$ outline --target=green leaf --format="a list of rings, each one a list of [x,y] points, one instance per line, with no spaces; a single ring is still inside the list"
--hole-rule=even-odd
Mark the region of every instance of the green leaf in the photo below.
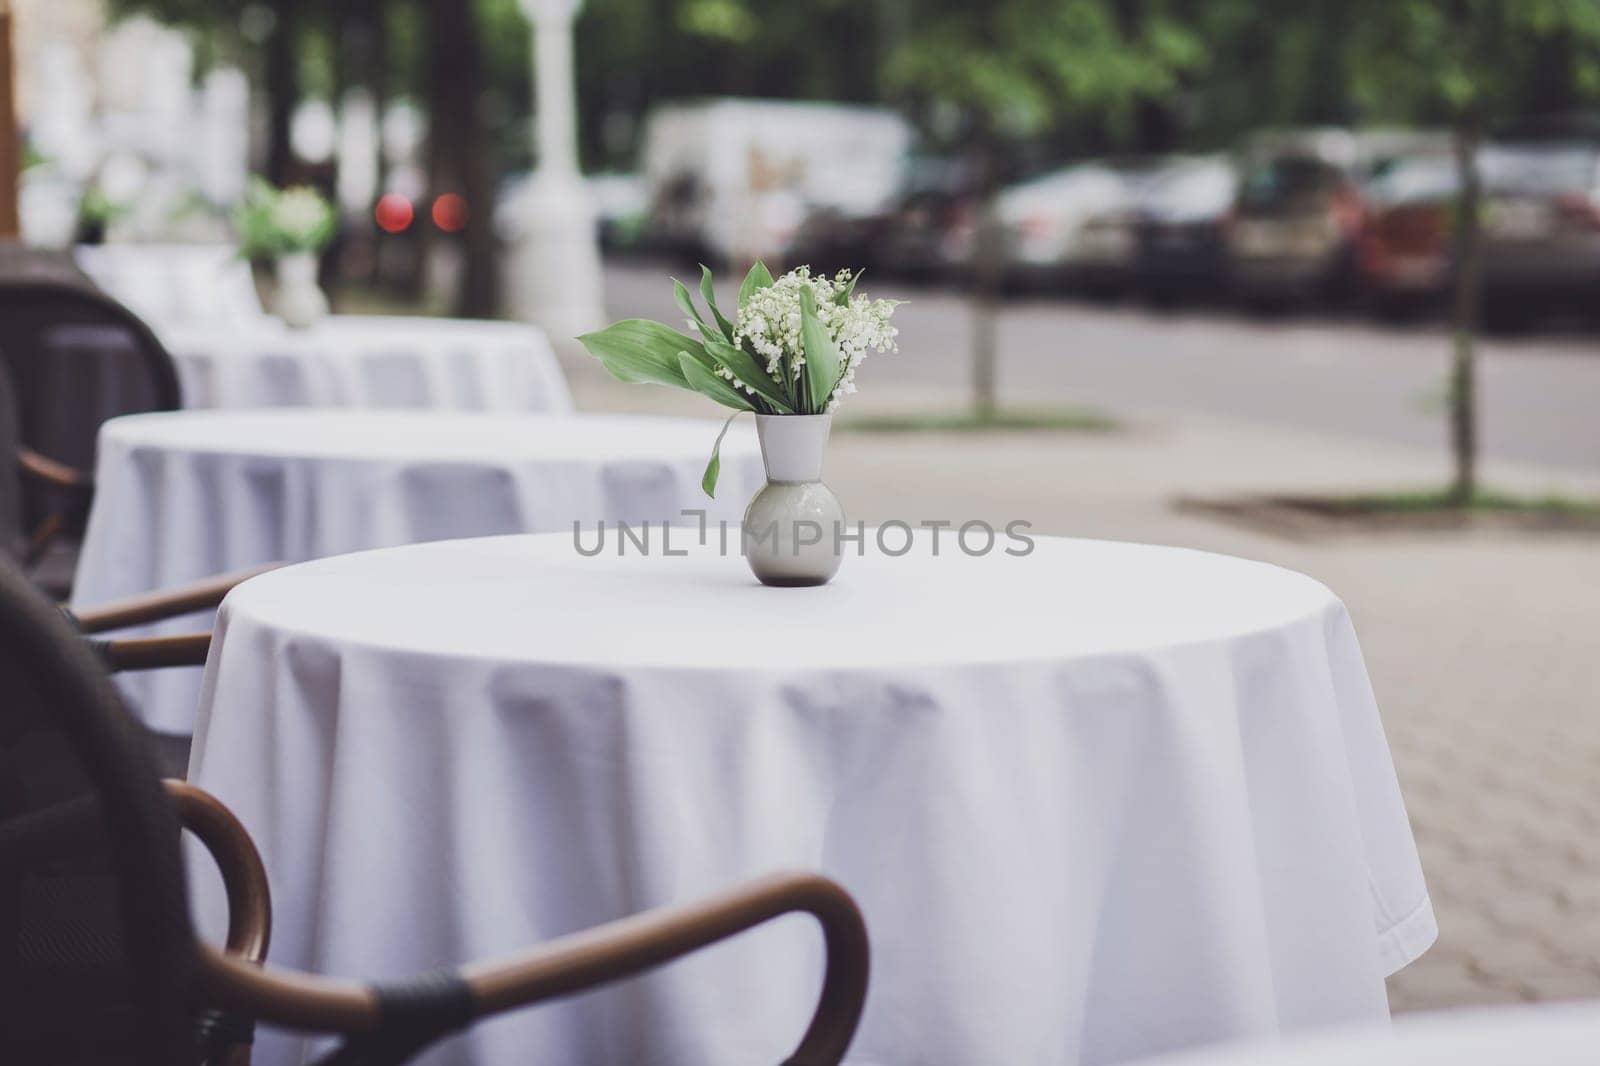
[[[674,299],[678,307],[686,316],[700,327],[701,337],[715,336],[714,332],[707,324],[695,306],[691,295],[685,286],[677,279],[673,277],[672,281],[674,288]]]
[[[702,478],[702,488],[708,497],[715,498],[715,491],[720,474],[720,448],[723,440],[732,422],[741,412],[736,412],[728,417],[717,437],[710,457]]]
[[[702,275],[700,289],[702,296],[710,309],[725,339],[732,344],[735,332],[734,325],[720,312],[715,301],[712,271],[701,263]]]
[[[741,285],[738,296],[738,305],[741,309],[748,303],[750,296],[761,289],[768,288],[773,285],[774,281],[770,272],[763,262],[757,261],[750,269]]]
[[[649,382],[689,388],[680,366],[679,353],[705,355],[701,343],[658,323],[637,319],[618,321],[605,329],[580,336],[576,339],[617,378],[630,383]]]
[[[707,339],[704,350],[712,360],[728,369],[742,382],[752,388],[781,414],[792,414],[795,410],[794,402],[787,390],[773,379],[755,357],[739,347],[713,339]]]
[[[847,286],[835,294],[834,303],[839,306],[848,306],[851,297],[864,270],[858,270],[851,278]]]
[[[842,372],[842,358],[833,340],[817,316],[814,294],[808,285],[801,288],[802,327],[801,334],[804,348],[805,362],[803,369],[808,388],[811,410],[807,413],[823,413]]]
[[[694,390],[722,405],[739,411],[754,410],[751,402],[728,382],[703,366],[689,352],[680,353],[680,367],[690,387]]]

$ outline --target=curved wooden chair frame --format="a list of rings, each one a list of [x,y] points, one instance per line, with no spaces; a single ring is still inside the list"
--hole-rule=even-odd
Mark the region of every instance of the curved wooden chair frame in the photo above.
[[[507,958],[464,966],[456,974],[470,990],[472,1021],[573,994],[644,972],[788,913],[807,913],[819,921],[828,959],[818,1002],[806,1031],[784,1066],[837,1066],[855,1035],[864,1004],[870,965],[867,932],[853,899],[834,882],[814,874],[780,874],[757,880],[697,903],[649,912],[568,936]],[[380,1033],[387,1022],[378,989],[360,982],[305,975],[263,966],[271,932],[270,894],[262,861],[246,830],[221,802],[195,786],[170,780],[165,786],[177,805],[180,823],[203,842],[221,872],[229,909],[228,932],[224,949],[201,945],[197,978],[201,997],[209,1005],[262,1022],[301,1031],[353,1035]]]

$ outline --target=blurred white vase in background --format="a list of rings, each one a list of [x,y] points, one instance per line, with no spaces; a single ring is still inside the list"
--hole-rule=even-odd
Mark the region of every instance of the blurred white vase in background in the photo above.
[[[274,301],[274,308],[279,317],[291,328],[302,329],[312,326],[328,314],[329,306],[327,299],[317,283],[317,258],[313,253],[301,252],[282,256],[275,263],[277,285]]]

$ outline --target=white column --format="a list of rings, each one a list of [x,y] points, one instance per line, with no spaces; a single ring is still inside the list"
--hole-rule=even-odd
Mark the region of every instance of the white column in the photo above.
[[[536,128],[538,164],[525,201],[525,230],[513,277],[512,301],[519,314],[543,328],[554,344],[572,351],[571,338],[604,325],[600,260],[592,208],[578,168],[572,26],[581,0],[522,0],[523,9],[533,24],[534,43]]]

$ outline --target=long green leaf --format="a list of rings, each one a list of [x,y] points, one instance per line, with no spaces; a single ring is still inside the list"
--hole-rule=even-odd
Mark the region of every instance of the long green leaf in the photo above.
[[[649,382],[689,388],[679,363],[679,352],[704,355],[704,348],[699,342],[658,323],[639,319],[630,319],[617,322],[603,330],[586,334],[577,338],[590,353],[600,359],[608,371],[624,382]]]
[[[672,282],[674,289],[674,300],[681,311],[699,327],[702,338],[713,337],[717,335],[707,324],[693,302],[692,296],[682,282],[673,277]]]
[[[721,313],[716,304],[715,297],[712,271],[701,263],[702,276],[700,286],[701,293],[724,337],[729,343],[733,342],[735,331],[734,325]]]
[[[755,410],[746,395],[740,393],[731,384],[704,367],[690,353],[680,353],[680,367],[690,387],[718,403],[738,411]]]
[[[710,457],[702,478],[702,488],[708,497],[714,498],[716,488],[720,474],[720,448],[723,440],[732,422],[741,412],[736,412],[728,417],[717,437]]]
[[[770,272],[763,262],[757,261],[750,269],[741,285],[738,296],[738,305],[741,309],[746,306],[750,298],[756,291],[770,287],[774,284],[774,280]]]
[[[842,357],[833,340],[817,316],[814,296],[810,286],[800,288],[802,316],[802,336],[805,358],[804,371],[809,397],[809,413],[821,413],[825,411],[833,390],[842,373]]]
[[[795,406],[789,391],[773,380],[756,358],[739,347],[711,339],[707,339],[704,350],[712,360],[728,369],[742,382],[752,388],[781,414],[795,413]]]

